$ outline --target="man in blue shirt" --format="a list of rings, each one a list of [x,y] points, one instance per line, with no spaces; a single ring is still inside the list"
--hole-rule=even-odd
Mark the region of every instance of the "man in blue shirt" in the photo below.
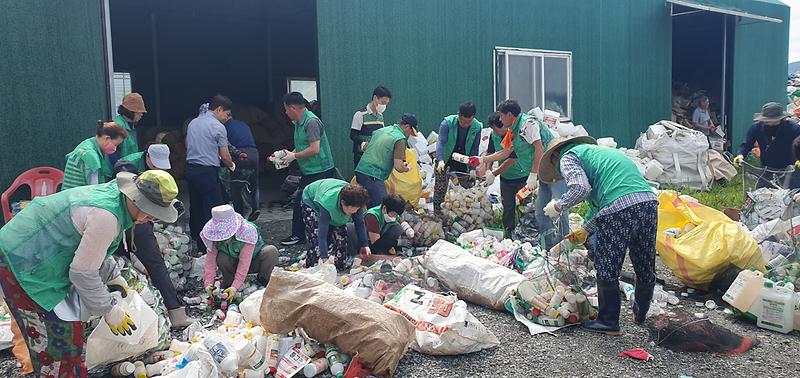
[[[764,105],[761,112],[754,115],[754,122],[747,133],[745,139],[733,161],[736,166],[740,166],[744,160],[744,156],[748,154],[757,142],[761,152],[760,157],[762,168],[774,171],[783,171],[789,166],[793,165],[797,158],[793,156],[792,143],[800,134],[800,126],[792,120],[781,104],[771,102]],[[795,188],[800,187],[800,176],[795,171],[788,183],[783,183],[782,187]],[[769,186],[770,178],[764,178],[759,180],[758,186]]]
[[[243,163],[241,168],[248,168],[246,169],[240,169],[242,178],[249,183],[251,194],[251,211],[247,219],[253,221],[258,218],[260,205],[259,178],[259,152],[255,143],[251,129],[245,122],[232,118],[224,124],[227,134],[228,143],[236,148]],[[238,191],[245,189],[234,182],[238,177],[232,177],[231,187],[236,193],[232,193],[234,204],[236,211],[243,215],[244,207],[238,193]],[[243,172],[248,171],[248,175]]]
[[[235,165],[230,155],[226,130],[222,123],[228,121],[231,117],[230,109],[232,104],[230,99],[220,94],[211,99],[207,112],[203,112],[188,124],[186,140],[187,148],[187,160],[186,177],[190,200],[190,234],[197,243],[199,249],[205,252],[205,247],[199,235],[203,227],[211,217],[211,208],[223,204],[222,189],[219,175],[220,159],[230,171],[235,171]]]

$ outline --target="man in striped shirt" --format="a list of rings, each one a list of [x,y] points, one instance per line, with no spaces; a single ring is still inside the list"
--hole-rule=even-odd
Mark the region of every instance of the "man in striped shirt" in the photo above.
[[[383,86],[379,86],[374,89],[371,102],[354,114],[351,125],[350,138],[353,142],[354,167],[357,167],[359,162],[374,131],[385,126],[383,115],[392,96],[390,90]]]

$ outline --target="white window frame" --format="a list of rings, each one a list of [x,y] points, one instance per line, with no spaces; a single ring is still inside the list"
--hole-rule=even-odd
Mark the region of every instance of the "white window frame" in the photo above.
[[[112,114],[116,114],[117,108],[122,102],[122,98],[129,93],[133,92],[133,77],[132,73],[128,72],[112,72],[111,93],[112,99],[111,99],[113,110]],[[121,90],[121,97],[118,97],[118,90],[117,85],[119,79],[122,83],[122,88],[118,88]],[[127,84],[127,87],[124,86]]]
[[[286,80],[286,84],[287,92],[292,92],[293,90],[291,86],[292,81],[302,81],[315,82],[316,99],[319,99],[319,83],[317,79],[318,78],[308,77],[287,77]],[[311,99],[307,99],[310,103]]]
[[[496,46],[493,51],[492,72],[493,70],[493,93],[495,108],[499,102],[497,94],[497,70],[498,60],[500,55],[505,55],[504,65],[505,78],[505,98],[509,98],[509,61],[508,56],[518,56],[541,57],[542,82],[541,85],[543,99],[540,108],[545,111],[544,104],[546,103],[545,90],[545,80],[544,73],[545,58],[563,58],[567,60],[567,105],[566,114],[561,114],[561,120],[572,120],[573,113],[572,108],[572,93],[573,89],[572,70],[572,52],[568,51],[543,50],[506,47]],[[537,78],[536,72],[533,72],[533,79]],[[527,111],[531,109],[521,109]]]

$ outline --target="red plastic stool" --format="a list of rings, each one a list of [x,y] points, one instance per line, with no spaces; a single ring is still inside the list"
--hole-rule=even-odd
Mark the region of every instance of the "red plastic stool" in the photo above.
[[[32,199],[38,196],[42,196],[52,194],[56,192],[58,187],[62,182],[64,177],[64,173],[58,169],[50,167],[37,167],[24,172],[16,178],[9,188],[0,197],[0,206],[1,204],[5,223],[9,222],[13,216],[11,212],[9,201],[11,196],[23,185],[27,185],[30,189]]]

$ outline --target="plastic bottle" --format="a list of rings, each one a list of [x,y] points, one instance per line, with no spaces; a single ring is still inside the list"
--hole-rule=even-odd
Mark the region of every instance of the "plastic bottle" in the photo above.
[[[111,376],[118,377],[125,377],[129,376],[133,374],[136,368],[134,364],[130,362],[122,362],[117,364],[112,367],[110,372]]]
[[[286,353],[286,354],[281,360],[278,366],[277,372],[275,374],[275,378],[289,378],[295,375],[307,365],[311,360],[311,358],[302,353],[297,347],[294,347]]]
[[[634,286],[628,283],[623,281],[619,281],[619,288],[625,296],[628,301],[632,301],[634,300],[635,288]]]
[[[147,371],[145,365],[142,361],[135,361],[134,364],[134,373],[135,378],[147,378]]]
[[[280,336],[273,334],[269,334],[271,335],[266,336],[267,340],[265,355],[266,365],[271,375],[276,372],[278,363],[280,358],[279,346],[280,342]]]
[[[723,300],[739,310],[743,312],[748,312],[761,293],[765,281],[762,272],[753,269],[741,271],[737,277],[722,297]]]
[[[328,369],[328,362],[326,358],[321,358],[314,360],[303,368],[303,373],[307,378],[311,378],[323,373]]]
[[[171,362],[168,360],[162,360],[160,361],[152,364],[146,365],[146,371],[148,376],[151,377],[162,375],[162,371],[164,367],[168,365]]]
[[[190,343],[181,341],[174,338],[171,342],[169,350],[170,350],[177,353],[184,353],[191,345]]]
[[[238,367],[238,357],[236,353],[232,351],[226,344],[213,335],[209,335],[203,340],[203,344],[209,352],[221,370],[225,374],[232,374]]]
[[[264,378],[265,374],[264,370],[260,369],[241,369],[238,373],[237,378]]]
[[[776,286],[771,280],[766,280],[761,295],[761,313],[758,318],[757,323],[759,327],[772,330],[783,333],[787,333],[793,331],[794,315],[794,293],[786,287]]]
[[[653,299],[659,302],[666,302],[672,305],[677,305],[680,301],[678,297],[663,290],[663,288],[657,285],[654,290]]]
[[[258,349],[256,347],[256,343],[250,340],[245,339],[238,342],[235,348],[238,355],[241,366],[254,369],[258,369],[264,364],[264,352],[259,353]]]
[[[326,353],[325,355],[332,375],[338,378],[342,378],[344,371],[344,367],[341,361],[336,347],[332,345],[328,345],[326,349]]]

